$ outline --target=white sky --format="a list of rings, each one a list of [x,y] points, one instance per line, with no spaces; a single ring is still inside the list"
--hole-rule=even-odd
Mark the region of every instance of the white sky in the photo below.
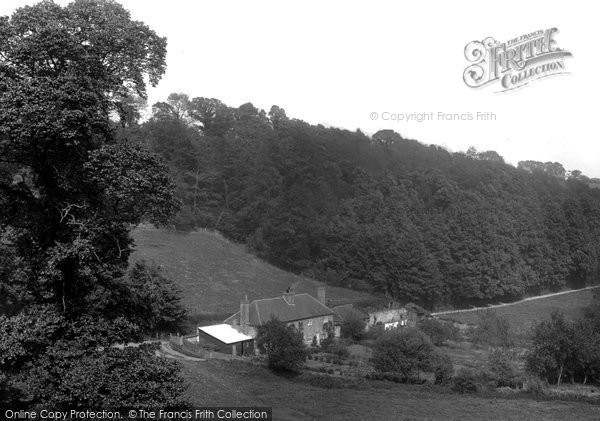
[[[596,105],[600,91],[600,54],[597,50],[596,20],[598,15],[594,2],[562,1],[514,1],[488,2],[484,8],[481,1],[458,2],[310,1],[283,2],[278,1],[120,0],[135,19],[143,21],[168,40],[167,72],[158,87],[150,90],[149,104],[165,99],[172,92],[184,92],[192,96],[215,97],[233,107],[249,102],[268,111],[273,103],[284,108],[289,116],[310,122],[373,133],[380,129],[388,128],[425,143],[439,144],[455,151],[474,145],[478,150],[494,149],[513,164],[526,159],[561,162],[567,170],[579,169],[590,177],[600,177],[600,140],[595,128],[599,109]],[[557,46],[573,52],[573,57],[566,60],[567,75],[551,77],[509,93],[494,93],[494,88],[474,90],[463,84],[462,73],[467,64],[462,51],[468,42],[491,36],[501,42],[550,26],[558,28]],[[417,112],[472,113],[495,112],[497,121],[457,121],[395,122],[370,119],[370,112],[409,113]],[[24,0],[1,0],[0,15],[10,14],[16,7],[37,2]]]

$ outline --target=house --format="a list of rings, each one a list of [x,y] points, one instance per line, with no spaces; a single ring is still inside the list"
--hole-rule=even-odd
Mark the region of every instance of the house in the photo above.
[[[277,297],[253,300],[249,303],[246,297],[240,304],[240,311],[227,318],[224,322],[243,334],[255,339],[257,332],[257,328],[273,318],[277,319],[289,325],[293,325],[303,336],[304,342],[309,345],[314,341],[318,344],[332,332],[335,337],[339,337],[339,327],[334,327],[334,312],[326,306],[326,292],[324,287],[318,287],[317,299],[307,293],[296,294],[291,288],[285,293]]]
[[[411,305],[403,306],[395,302],[389,302],[385,305],[371,303],[367,305],[353,304],[346,304],[332,307],[336,314],[335,320],[337,325],[341,325],[346,320],[353,317],[362,319],[365,324],[365,330],[367,331],[374,327],[379,325],[383,326],[385,330],[406,326],[415,327],[417,320],[417,313]]]
[[[406,326],[415,327],[417,320],[417,314],[409,308],[402,306],[395,302],[391,302],[385,307],[373,307],[366,309],[369,317],[366,328],[368,330],[372,327],[378,325],[383,325],[385,330]]]

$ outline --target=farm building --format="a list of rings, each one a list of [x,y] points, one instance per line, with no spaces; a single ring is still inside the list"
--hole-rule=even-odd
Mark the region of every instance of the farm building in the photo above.
[[[368,330],[372,327],[378,325],[383,325],[386,330],[404,326],[409,326],[413,327],[416,326],[417,318],[417,314],[410,308],[405,307],[393,302],[390,302],[387,307],[371,308],[365,309],[369,316],[366,328]]]
[[[235,329],[231,325],[225,324],[219,324],[215,325],[198,327],[198,343],[211,344],[214,350],[222,353],[234,355],[243,355],[252,354],[254,347],[254,341],[253,337],[244,334]]]
[[[352,318],[358,318],[364,321],[366,331],[377,325],[382,325],[385,330],[405,326],[415,327],[417,320],[417,313],[412,305],[403,306],[398,303],[388,301],[387,305],[374,305],[346,304],[333,307],[333,310],[336,314],[336,324],[342,325],[345,320]]]
[[[281,296],[255,300],[249,303],[246,297],[240,304],[240,311],[226,319],[224,323],[230,325],[234,329],[255,339],[257,328],[272,318],[276,318],[288,325],[293,325],[303,334],[304,342],[311,345],[314,341],[318,344],[322,339],[326,338],[329,332],[333,333],[335,337],[339,337],[339,327],[334,327],[334,312],[326,306],[326,293],[324,287],[318,287],[318,299],[306,293],[296,294],[293,290],[289,290]]]

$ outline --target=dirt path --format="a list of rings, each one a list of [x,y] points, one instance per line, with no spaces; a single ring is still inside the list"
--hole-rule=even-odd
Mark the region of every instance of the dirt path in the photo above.
[[[574,290],[564,291],[526,298],[521,300],[510,303],[506,303],[481,307],[474,307],[469,309],[455,310],[446,311],[431,313],[432,316],[444,315],[476,311],[479,310],[484,310],[510,306],[529,301],[547,298],[561,295],[568,294],[591,289],[599,288],[600,286],[592,286]]]
[[[206,361],[205,359],[188,356],[177,351],[171,348],[169,342],[165,342],[161,341],[161,347],[159,351],[160,355],[169,358],[173,359],[190,361],[197,362]]]
[[[173,359],[190,361],[195,362],[206,361],[205,359],[193,357],[183,354],[171,348],[169,341],[160,340],[160,349],[156,351],[156,355],[162,357]],[[146,343],[157,343],[157,340],[151,340],[138,343],[116,344],[112,346],[121,349],[125,347],[138,347],[142,344]]]

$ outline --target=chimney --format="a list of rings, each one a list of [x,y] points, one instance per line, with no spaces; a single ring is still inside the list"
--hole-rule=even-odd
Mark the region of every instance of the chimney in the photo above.
[[[249,320],[249,311],[250,305],[246,295],[242,301],[240,303],[240,325],[242,333],[247,334],[248,330]]]
[[[294,297],[295,293],[293,287],[291,286],[287,288],[287,289],[283,296],[284,300],[290,305],[294,305]]]
[[[317,290],[318,300],[322,305],[327,306],[326,299],[326,288],[323,286],[319,286]]]

